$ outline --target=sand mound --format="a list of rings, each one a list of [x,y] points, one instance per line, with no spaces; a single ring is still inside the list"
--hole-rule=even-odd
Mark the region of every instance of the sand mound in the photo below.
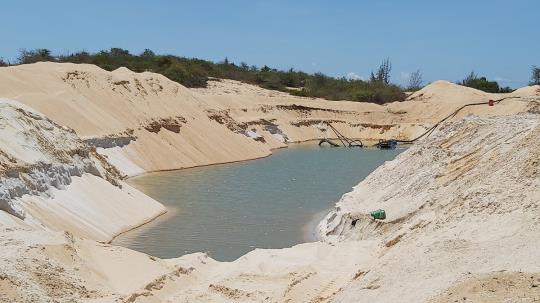
[[[511,93],[511,95],[523,97],[538,96],[540,95],[540,85],[536,85],[532,86],[529,86],[521,88],[518,89]]]
[[[432,83],[411,95],[406,99],[413,101],[431,100],[435,102],[446,103],[461,103],[465,99],[473,102],[488,97],[496,96],[495,94],[491,94],[471,88],[455,84],[448,81],[440,80]]]

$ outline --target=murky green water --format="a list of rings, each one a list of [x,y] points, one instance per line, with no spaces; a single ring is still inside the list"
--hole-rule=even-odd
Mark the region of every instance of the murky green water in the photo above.
[[[164,258],[176,257],[188,253],[203,251],[208,252],[213,258],[223,261],[233,260],[255,248],[281,248],[312,240],[315,224],[338,199],[385,161],[392,159],[403,150],[352,149],[346,148],[321,148],[312,144],[299,144],[277,151],[268,158],[250,161],[151,174],[133,179],[132,183],[142,191],[166,205],[169,212],[151,223],[118,237],[113,243]]]

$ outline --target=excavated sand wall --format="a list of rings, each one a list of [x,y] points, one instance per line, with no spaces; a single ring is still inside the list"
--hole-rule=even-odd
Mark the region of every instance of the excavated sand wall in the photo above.
[[[73,130],[60,126],[37,112],[15,101],[0,98],[0,209],[36,227],[51,230],[76,230],[78,235],[83,235],[98,240],[109,240],[117,234],[141,224],[164,212],[165,208],[157,202],[135,191],[121,181],[120,173],[90,146],[81,141]],[[80,180],[86,180],[95,184],[87,184],[87,189],[80,188]],[[141,208],[139,213],[128,210],[117,212],[122,208]],[[115,219],[119,220],[111,225],[108,221]]]

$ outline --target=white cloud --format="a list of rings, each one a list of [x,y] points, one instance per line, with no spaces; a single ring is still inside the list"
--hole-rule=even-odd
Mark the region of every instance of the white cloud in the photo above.
[[[350,72],[346,74],[345,78],[349,79],[350,80],[365,80],[365,77],[359,75],[353,72]]]

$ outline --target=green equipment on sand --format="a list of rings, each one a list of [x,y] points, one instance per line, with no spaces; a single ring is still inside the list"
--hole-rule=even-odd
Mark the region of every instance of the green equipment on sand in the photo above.
[[[385,210],[381,209],[379,209],[374,211],[373,211],[370,213],[373,218],[373,219],[377,219],[382,220],[386,219],[386,215]]]

